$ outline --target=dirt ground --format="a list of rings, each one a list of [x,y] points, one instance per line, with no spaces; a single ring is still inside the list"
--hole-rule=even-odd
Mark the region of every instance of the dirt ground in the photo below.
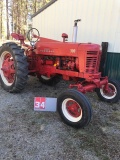
[[[0,160],[119,160],[120,158],[120,102],[115,104],[108,104],[100,101],[95,93],[90,93],[85,95],[89,98],[92,105],[93,111],[93,115],[90,124],[83,129],[75,129],[64,124],[60,118],[58,112],[40,112],[34,111],[33,105],[34,103],[34,97],[36,96],[57,97],[62,91],[67,89],[69,82],[61,81],[54,87],[44,85],[40,82],[34,77],[30,77],[26,86],[22,93],[16,94],[11,94],[5,91],[0,87]]]

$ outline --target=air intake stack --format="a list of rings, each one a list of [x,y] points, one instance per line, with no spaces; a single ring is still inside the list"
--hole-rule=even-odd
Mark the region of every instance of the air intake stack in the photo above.
[[[77,39],[77,32],[78,28],[77,24],[80,20],[81,22],[81,19],[76,19],[78,20],[74,20],[73,35],[72,40],[72,42],[76,43]]]

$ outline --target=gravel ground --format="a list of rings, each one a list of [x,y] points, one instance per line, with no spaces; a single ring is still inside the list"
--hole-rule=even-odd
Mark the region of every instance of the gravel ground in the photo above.
[[[120,102],[115,104],[108,104],[100,101],[95,93],[90,93],[86,95],[89,99],[92,105],[93,110],[93,114],[92,119],[89,125],[83,129],[75,129],[64,124],[60,118],[58,112],[37,112],[33,110],[34,97],[36,96],[57,97],[62,91],[67,89],[69,82],[61,81],[56,86],[52,87],[41,84],[35,77],[30,77],[27,85],[25,89],[22,93],[16,94],[10,94],[5,91],[0,87],[0,94],[1,92],[0,101],[0,160],[119,160],[120,158]]]

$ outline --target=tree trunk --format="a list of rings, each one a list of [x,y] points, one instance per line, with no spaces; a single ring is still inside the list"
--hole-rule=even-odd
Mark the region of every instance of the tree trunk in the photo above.
[[[0,4],[0,39],[2,39],[2,29],[3,31],[2,24],[2,20],[3,12],[2,14],[3,10],[3,1],[1,1]]]
[[[7,38],[8,40],[10,36],[9,25],[9,21],[8,8],[8,0],[6,0],[6,13],[7,25]]]

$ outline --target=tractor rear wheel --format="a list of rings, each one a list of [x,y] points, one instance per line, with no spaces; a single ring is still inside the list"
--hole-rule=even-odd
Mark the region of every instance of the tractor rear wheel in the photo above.
[[[104,90],[104,86],[103,84],[102,88],[98,88],[97,87],[96,92],[98,96],[101,100],[106,102],[113,103],[118,102],[120,98],[120,87],[117,81],[111,79],[110,81],[109,79],[108,85],[110,92],[109,93]]]
[[[82,93],[72,89],[68,89],[68,90],[64,92],[58,97],[57,102],[57,108],[60,115],[64,122],[69,125],[76,128],[82,128],[89,124],[90,120],[91,120],[92,112],[91,105],[88,100]]]
[[[28,76],[28,65],[27,60],[25,55],[24,57],[24,50],[19,46],[15,43],[9,42],[11,43],[7,43],[3,44],[1,48],[0,49],[0,77],[1,85],[6,91],[11,92],[19,92],[24,89],[25,86],[27,82]]]

